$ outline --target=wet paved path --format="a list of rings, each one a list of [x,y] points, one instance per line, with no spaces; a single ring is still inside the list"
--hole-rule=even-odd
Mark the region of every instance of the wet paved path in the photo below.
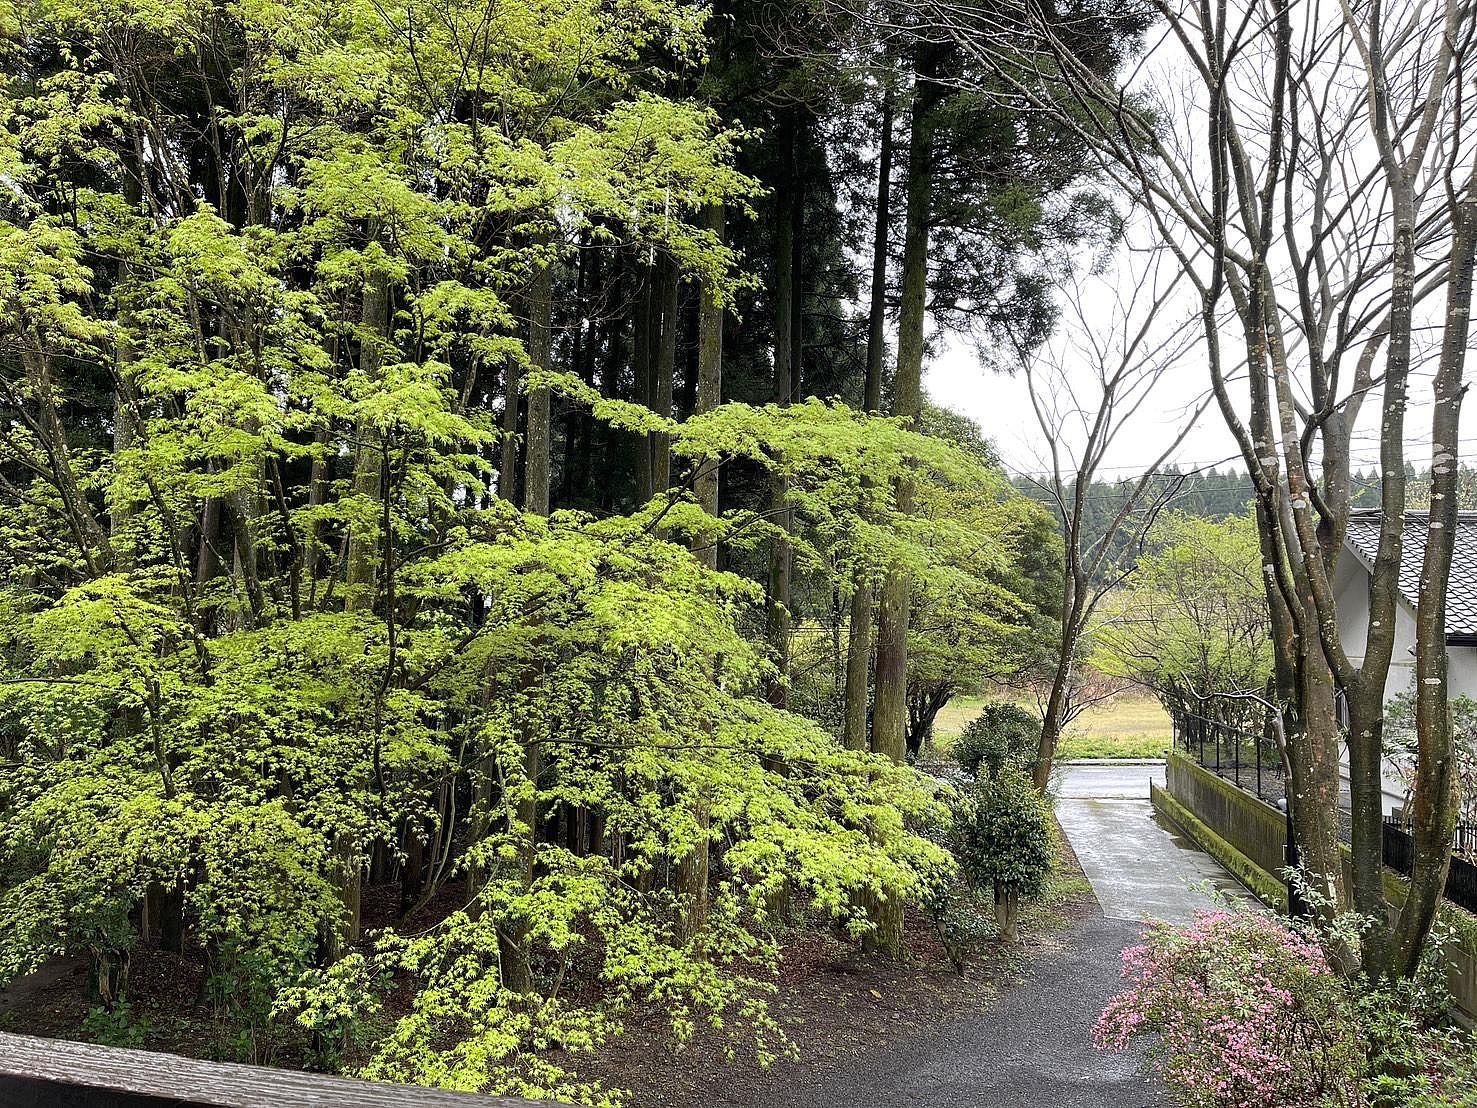
[[[1119,952],[1138,938],[1137,924],[1096,916],[1078,922],[1063,937],[1063,949],[1032,957],[1024,980],[1003,990],[997,1001],[980,1013],[943,1022],[926,1033],[879,1046],[838,1072],[798,1079],[765,1103],[774,1108],[850,1108],[853,1104],[885,1108],[1163,1108],[1170,1103],[1166,1095],[1139,1073],[1135,1057],[1099,1053],[1090,1043],[1090,1029],[1104,1003],[1118,989]]]
[[[1055,811],[1107,918],[1138,921],[1146,915],[1179,923],[1189,922],[1195,910],[1214,906],[1208,887],[1234,899],[1249,898],[1244,889],[1231,874],[1172,827],[1159,824],[1149,804],[1149,781],[1164,786],[1163,763],[1139,765],[1065,765],[1061,767]]]
[[[1090,1030],[1104,1004],[1119,988],[1120,951],[1138,940],[1144,914],[1183,921],[1212,900],[1190,886],[1205,880],[1233,895],[1244,895],[1232,876],[1186,841],[1154,821],[1148,798],[1151,775],[1163,784],[1163,765],[1063,766],[1055,809],[1104,911],[1077,923],[1063,935],[1061,949],[1031,958],[1024,981],[1005,989],[994,1004],[979,1014],[944,1022],[922,1035],[883,1045],[839,1072],[798,1080],[770,1103],[775,1108],[834,1108],[856,1104],[936,1108],[1162,1108],[1170,1103],[1166,1094],[1139,1072],[1134,1056],[1101,1054],[1090,1045]]]

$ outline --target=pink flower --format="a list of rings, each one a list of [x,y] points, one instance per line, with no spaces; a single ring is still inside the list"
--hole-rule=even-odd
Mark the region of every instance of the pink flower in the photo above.
[[[1200,912],[1187,928],[1151,923],[1142,942],[1123,951],[1121,973],[1126,987],[1106,1005],[1091,1031],[1094,1044],[1105,1051],[1122,1051],[1137,1040],[1145,1043],[1152,1065],[1194,1108],[1271,1104],[1294,1106],[1326,1103],[1338,1084],[1356,1081],[1362,1055],[1341,980],[1333,974],[1321,949],[1307,937],[1260,912]]]

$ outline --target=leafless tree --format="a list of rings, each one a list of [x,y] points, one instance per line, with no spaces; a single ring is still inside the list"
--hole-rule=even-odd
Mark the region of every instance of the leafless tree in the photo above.
[[[1252,475],[1274,637],[1277,686],[1290,762],[1296,834],[1308,874],[1335,907],[1352,903],[1372,921],[1361,957],[1371,972],[1410,972],[1419,956],[1446,873],[1452,812],[1443,625],[1457,472],[1457,433],[1471,296],[1474,190],[1471,50],[1477,26],[1469,0],[1424,0],[1400,5],[1344,0],[1336,7],[1314,0],[1147,0],[1156,21],[1136,67],[1113,81],[1098,78],[1082,57],[1093,28],[1063,23],[1048,5],[1028,0],[1015,23],[983,36],[969,6],[930,3],[930,14],[1033,110],[1050,111],[1097,153],[1103,175],[1136,201],[1161,243],[1172,252],[1199,300],[1212,393]],[[1384,688],[1392,654],[1405,517],[1406,416],[1411,379],[1432,371],[1432,500],[1421,586],[1417,654],[1421,763],[1413,805],[1418,855],[1412,889],[1392,936],[1383,886],[1379,773]],[[1349,517],[1351,456],[1361,407],[1378,397],[1382,527],[1370,588],[1368,621],[1346,643],[1332,584]],[[1334,707],[1340,690],[1348,701],[1354,861],[1351,886],[1343,880],[1337,824],[1341,732]],[[1233,340],[1222,323],[1227,306],[1234,317]]]
[[[1164,436],[1158,456],[1131,480],[1106,525],[1093,527],[1088,498],[1108,456],[1140,415],[1156,386],[1183,364],[1198,340],[1194,316],[1174,318],[1183,278],[1171,255],[1157,249],[1141,256],[1125,250],[1123,270],[1135,278],[1115,283],[1099,277],[1069,277],[1060,292],[1065,322],[1059,337],[1026,362],[1025,379],[1046,452],[1047,471],[1038,481],[1054,509],[1064,543],[1060,636],[1042,709],[1043,725],[1035,771],[1037,787],[1046,787],[1062,730],[1091,700],[1080,695],[1079,661],[1085,633],[1102,599],[1133,569],[1132,562],[1114,559],[1120,549],[1140,550],[1154,519],[1179,490],[1179,478],[1164,479],[1163,469],[1209,401],[1192,405],[1177,432]]]

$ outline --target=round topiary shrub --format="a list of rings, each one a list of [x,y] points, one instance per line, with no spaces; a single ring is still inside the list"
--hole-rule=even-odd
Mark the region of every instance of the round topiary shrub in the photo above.
[[[955,760],[969,774],[979,777],[982,766],[986,768],[988,776],[998,776],[1003,770],[1010,769],[1023,772],[1030,769],[1036,759],[1041,731],[1041,722],[1036,716],[1017,705],[1003,702],[987,702],[978,716],[968,724],[953,748]]]
[[[1025,773],[1005,767],[997,776],[982,778],[964,794],[954,813],[955,856],[965,877],[977,887],[993,887],[998,935],[1002,941],[1017,941],[1019,898],[1038,895],[1045,887],[1055,861],[1050,806]]]

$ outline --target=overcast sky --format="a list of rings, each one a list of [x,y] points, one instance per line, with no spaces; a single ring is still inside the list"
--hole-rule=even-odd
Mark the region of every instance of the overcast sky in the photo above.
[[[1023,372],[1002,376],[983,367],[970,339],[950,336],[939,342],[925,366],[924,386],[933,401],[972,418],[995,445],[1006,467],[1017,474],[1041,474],[1050,468],[1046,434],[1037,421]],[[1184,285],[1160,313],[1175,326],[1186,321],[1194,344],[1174,360],[1108,452],[1100,476],[1109,479],[1140,474],[1158,458],[1191,416],[1208,399],[1210,381],[1201,326],[1197,318],[1198,298]],[[1102,277],[1090,277],[1066,294],[1057,335],[1048,343],[1059,352],[1055,360],[1070,374],[1080,404],[1094,396],[1092,364],[1082,362],[1081,341],[1071,341],[1075,330],[1089,330],[1101,335],[1125,333],[1122,303],[1149,279],[1151,232],[1130,226],[1129,237],[1137,249],[1121,249],[1103,268]],[[1405,434],[1407,460],[1421,469],[1429,465],[1432,376],[1440,340],[1445,304],[1444,291],[1418,307]],[[1239,450],[1217,406],[1209,404],[1169,459],[1183,469],[1245,469]],[[1381,394],[1377,388],[1363,405],[1354,433],[1352,459],[1355,470],[1378,469]],[[1239,322],[1227,309],[1221,344],[1224,357],[1232,360],[1245,345]],[[1477,464],[1477,428],[1468,409],[1463,412],[1460,452],[1463,463]],[[1247,389],[1241,371],[1227,363],[1227,371],[1234,374],[1231,391],[1244,420]],[[1069,425],[1053,429],[1068,450],[1075,450],[1084,436]],[[1477,332],[1474,328],[1465,373],[1469,386],[1477,377]],[[1310,402],[1294,349],[1294,389],[1309,408]],[[1143,301],[1135,298],[1130,317],[1140,319]],[[1093,268],[1088,257],[1075,267],[1083,274]],[[1289,341],[1297,343],[1297,328],[1289,322]]]
[[[984,370],[968,341],[947,341],[925,367],[925,387],[934,402],[964,414],[976,422],[998,450],[1006,467],[1016,473],[1040,473],[1050,465],[1045,450],[1046,440],[1033,412],[1023,375],[1003,376]],[[1136,475],[1156,459],[1209,389],[1208,373],[1198,351],[1193,351],[1157,384],[1153,393],[1108,454],[1105,477]],[[1218,410],[1212,406],[1199,417],[1172,458],[1183,468],[1245,468],[1238,449]],[[1425,467],[1430,439],[1430,373],[1418,371],[1412,375],[1411,404],[1406,423],[1407,455],[1416,466]],[[1364,408],[1355,437],[1355,469],[1378,468],[1378,398],[1377,394]],[[1477,441],[1469,410],[1463,409],[1461,457],[1466,464],[1477,464]],[[1080,364],[1073,375],[1086,386],[1091,378]],[[1469,356],[1468,382],[1476,376]]]
[[[997,375],[982,368],[970,342],[950,341],[942,347],[927,367],[925,386],[933,401],[972,418],[996,447],[1007,468],[1016,473],[1039,473],[1049,468],[1045,438],[1033,411],[1023,374]],[[1105,477],[1136,475],[1155,460],[1204,395],[1209,382],[1202,362],[1190,359],[1163,379],[1107,458]],[[1239,450],[1217,411],[1203,414],[1175,455],[1180,465],[1225,468],[1229,461],[1241,469]],[[1091,379],[1083,372],[1083,384]]]
[[[996,446],[1006,467],[1013,472],[1038,474],[1048,468],[1044,436],[1036,420],[1022,375],[1002,376],[983,370],[969,342],[953,341],[943,345],[927,366],[924,385],[934,402],[964,414],[976,422]],[[1194,351],[1158,383],[1152,395],[1107,456],[1104,477],[1135,476],[1153,462],[1206,393],[1210,382],[1203,360]],[[1245,468],[1238,449],[1218,410],[1212,406],[1198,419],[1173,457],[1182,468]],[[1413,374],[1406,438],[1408,459],[1424,469],[1430,440],[1430,374]],[[1365,405],[1355,440],[1355,469],[1378,468],[1378,398]],[[1461,445],[1462,460],[1470,465],[1477,461],[1477,442],[1469,412],[1464,410]],[[1085,384],[1091,379],[1080,365],[1078,377]],[[1469,358],[1468,381],[1475,376]]]
[[[996,446],[1005,465],[1013,472],[1039,474],[1049,467],[1045,434],[1038,424],[1022,373],[1003,377],[983,368],[969,340],[945,339],[925,365],[924,385],[933,401],[971,417]],[[1159,457],[1191,413],[1208,396],[1209,380],[1202,340],[1176,360],[1107,454],[1101,476],[1108,478],[1137,475]],[[1158,91],[1159,101],[1186,136],[1184,148],[1199,156],[1200,110],[1194,106],[1202,92],[1173,39],[1161,30],[1151,37],[1144,61],[1133,80]],[[1418,309],[1406,428],[1406,457],[1422,469],[1430,460],[1431,376],[1445,308],[1443,292]],[[1183,469],[1243,467],[1240,452],[1218,409],[1212,403],[1197,420],[1171,458]],[[1139,261],[1123,251],[1107,267],[1105,286],[1072,302],[1090,305],[1082,313],[1089,321],[1101,314],[1096,330],[1108,334],[1112,319],[1099,300],[1113,300],[1115,290],[1133,289]],[[1380,396],[1377,389],[1363,406],[1352,440],[1354,469],[1377,469]],[[1462,462],[1477,465],[1477,426],[1469,409],[1464,414],[1459,449]],[[1073,365],[1070,353],[1058,360],[1070,368],[1082,401],[1093,378],[1087,365]],[[1229,320],[1223,333],[1222,347],[1228,357],[1244,343],[1238,322]],[[1371,144],[1360,141],[1350,155],[1373,171],[1378,158]],[[1467,361],[1466,382],[1477,381],[1477,335],[1475,328]],[[1131,218],[1127,237],[1145,245],[1155,237]],[[1197,305],[1191,295],[1175,315],[1188,319]],[[1056,433],[1071,449],[1074,437],[1070,428]],[[1244,380],[1231,389],[1238,399],[1247,393]],[[1073,312],[1065,311],[1062,327],[1071,329]],[[1321,18],[1341,20],[1338,10],[1328,10]],[[1247,86],[1237,95],[1256,99]],[[1468,397],[1467,409],[1477,403],[1477,398]],[[1351,101],[1361,113],[1363,101]]]

